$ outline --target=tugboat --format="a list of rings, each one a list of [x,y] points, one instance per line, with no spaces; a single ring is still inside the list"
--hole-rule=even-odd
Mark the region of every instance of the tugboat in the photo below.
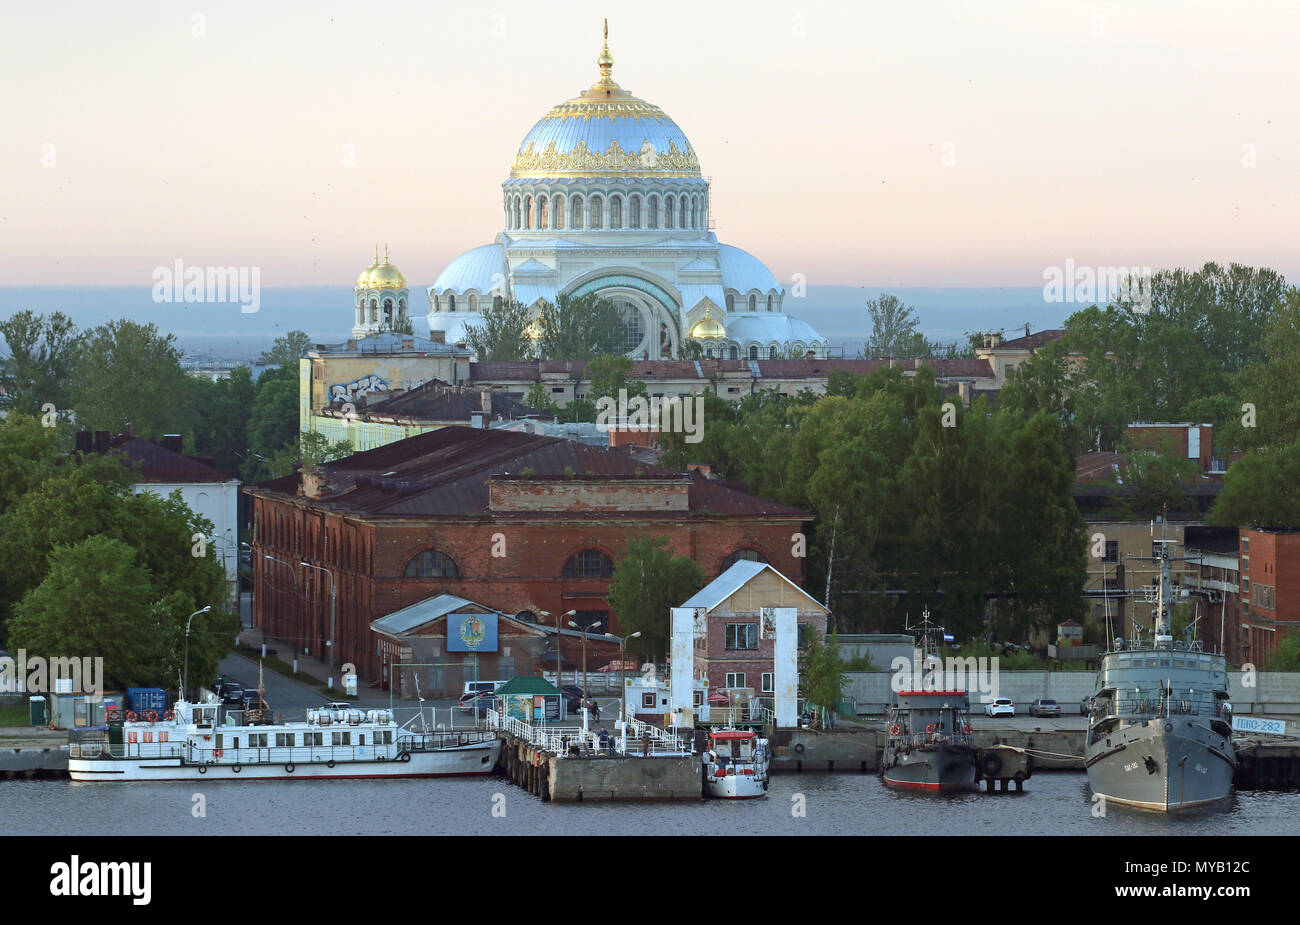
[[[966,691],[917,689],[899,691],[887,712],[888,736],[880,766],[881,779],[888,786],[938,792],[976,789],[976,767],[969,716],[969,699]],[[937,657],[930,654],[931,637],[943,638],[943,628],[931,625],[926,611],[920,630],[918,657],[922,662]],[[924,665],[914,665],[913,687],[924,687]],[[920,684],[915,676],[918,671],[922,675]]]
[[[1090,714],[1085,760],[1090,790],[1110,801],[1147,810],[1170,812],[1217,803],[1231,797],[1237,761],[1231,737],[1231,707],[1228,700],[1226,656],[1205,652],[1194,638],[1195,621],[1188,627],[1185,640],[1173,641],[1170,614],[1172,595],[1168,541],[1160,541],[1160,557],[1144,560],[1160,562],[1160,580],[1155,592],[1154,625],[1148,643],[1142,640],[1143,627],[1135,623],[1135,641],[1130,647],[1119,637],[1102,658]]]
[[[763,796],[768,788],[770,756],[767,740],[758,736],[754,731],[729,728],[711,731],[708,736],[708,744],[703,757],[704,792],[707,797],[726,799],[743,799]]]
[[[500,740],[493,734],[478,730],[435,732],[413,728],[416,718],[399,727],[389,710],[324,709],[307,711],[306,722],[268,723],[265,717],[220,717],[220,704],[214,701],[191,703],[181,699],[164,714],[110,711],[107,729],[72,731],[69,746],[69,775],[74,782],[240,779],[390,778],[488,775],[498,760]]]

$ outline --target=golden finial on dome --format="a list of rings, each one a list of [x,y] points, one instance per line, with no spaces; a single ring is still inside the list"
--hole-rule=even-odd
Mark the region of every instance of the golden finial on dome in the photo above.
[[[611,72],[614,62],[608,46],[608,20],[604,19],[604,42],[602,50],[597,62],[601,72],[601,78],[597,86],[614,86],[611,76]]]

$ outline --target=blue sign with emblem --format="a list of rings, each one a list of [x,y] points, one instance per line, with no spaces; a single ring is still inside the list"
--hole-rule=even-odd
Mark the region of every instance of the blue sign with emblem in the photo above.
[[[447,619],[447,652],[496,652],[498,647],[498,626],[496,614],[448,614]]]

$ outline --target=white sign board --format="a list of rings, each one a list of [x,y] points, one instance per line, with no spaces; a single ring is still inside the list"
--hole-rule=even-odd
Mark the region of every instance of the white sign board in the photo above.
[[[1271,735],[1286,735],[1286,729],[1285,721],[1243,716],[1233,716],[1232,727],[1233,731]]]
[[[349,674],[344,676],[345,695],[349,696],[357,696],[358,683],[356,674]]]

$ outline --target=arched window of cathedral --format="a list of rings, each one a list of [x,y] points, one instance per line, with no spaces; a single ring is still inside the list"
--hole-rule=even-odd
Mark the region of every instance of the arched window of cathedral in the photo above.
[[[523,229],[531,229],[533,226],[533,217],[532,213],[533,205],[533,201],[531,197],[525,197],[523,201],[523,212],[524,220]]]
[[[514,226],[516,230],[522,228],[523,214],[523,202],[522,197],[516,196],[514,207]]]
[[[584,204],[582,196],[576,196],[571,199],[570,204],[570,227],[575,230],[581,230],[584,226]]]
[[[680,200],[680,218],[679,227],[685,229],[689,227],[687,223],[687,201],[684,195]]]
[[[613,576],[614,565],[611,559],[598,549],[585,549],[570,557],[563,570],[563,577],[588,578],[608,578]]]
[[[750,360],[757,360],[759,357],[759,351],[757,345],[752,345],[754,346],[750,346],[748,355]]]
[[[458,569],[451,557],[437,550],[426,550],[419,553],[409,561],[404,571],[404,578],[459,578]]]
[[[440,298],[436,295],[434,295],[432,301],[433,312],[440,312]]]
[[[769,359],[777,359],[778,350],[776,345],[771,345],[769,348]]]
[[[384,300],[384,317],[386,321],[392,319],[393,303],[393,299],[389,298]]]
[[[604,226],[602,205],[603,203],[601,196],[593,196],[591,200],[590,211],[590,228],[597,230],[602,229]]]
[[[748,298],[748,312],[756,312],[757,306],[757,299],[756,295],[751,293]]]
[[[615,194],[610,201],[610,227],[613,229],[622,229],[623,198]]]
[[[473,313],[478,311],[478,299],[477,295],[471,294],[468,298],[468,310]]]
[[[449,312],[456,312],[456,298],[454,294],[449,294],[448,299]]]
[[[697,229],[697,201],[693,196],[690,201],[689,222],[689,227],[693,229]]]
[[[649,199],[649,216],[648,227],[653,230],[658,228],[659,220],[659,196],[651,196]]]
[[[641,229],[641,198],[638,194],[630,198],[629,213],[629,227],[632,229]]]
[[[563,197],[557,194],[552,198],[552,206],[553,222],[555,229],[560,230],[564,229],[564,208]]]
[[[739,359],[739,350],[737,346],[733,345],[729,348],[729,358],[734,361]]]
[[[675,199],[671,194],[666,198],[665,215],[665,228],[671,230],[674,226]]]
[[[537,226],[540,230],[548,227],[548,218],[547,199],[543,196],[537,199],[538,217]]]
[[[766,300],[766,308],[767,312],[772,312],[773,308],[773,297],[769,294]]]
[[[726,309],[729,314],[735,311],[735,298],[734,294],[730,292],[726,294]]]
[[[706,357],[710,359],[714,357],[713,349],[711,346],[706,349]]]
[[[503,301],[502,297],[498,295],[493,295],[493,306],[495,309],[499,309],[503,306]]]

